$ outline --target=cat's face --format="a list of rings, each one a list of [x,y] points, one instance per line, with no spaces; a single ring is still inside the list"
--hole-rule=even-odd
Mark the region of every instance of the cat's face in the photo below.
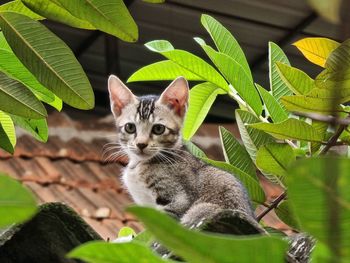
[[[174,80],[160,96],[149,96],[137,97],[116,77],[112,75],[108,81],[108,86],[110,95],[111,109],[116,121],[120,150],[128,155],[130,159],[137,160],[147,160],[157,155],[161,152],[166,153],[171,148],[179,146],[181,142],[181,129],[188,102],[188,85],[186,80],[181,77]]]

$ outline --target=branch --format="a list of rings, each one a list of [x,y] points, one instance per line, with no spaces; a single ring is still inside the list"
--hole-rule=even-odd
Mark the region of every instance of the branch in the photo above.
[[[322,149],[319,155],[325,155],[331,147],[335,146],[339,137],[340,136],[347,126],[348,125],[340,125],[338,129],[329,140],[325,147]]]
[[[262,212],[257,216],[257,220],[258,222],[273,209],[277,207],[281,201],[283,201],[287,196],[286,191],[285,191],[280,195],[271,203],[269,207],[268,207]]]

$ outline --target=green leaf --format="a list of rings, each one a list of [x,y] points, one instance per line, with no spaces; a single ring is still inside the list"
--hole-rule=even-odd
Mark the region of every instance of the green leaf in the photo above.
[[[276,62],[280,62],[287,65],[290,65],[289,61],[282,49],[276,44],[272,42],[269,42],[269,70],[270,88],[272,92],[272,94],[275,98],[278,102],[279,101],[281,97],[288,95],[292,95],[291,91],[281,78],[277,70],[277,67]]]
[[[42,118],[48,116],[44,107],[41,103],[22,83],[8,77],[7,75],[0,71],[0,110],[17,115],[24,117],[37,119]]]
[[[308,93],[314,86],[314,81],[304,72],[298,69],[276,61],[277,71],[281,78],[288,87],[292,92],[298,95],[304,95]]]
[[[128,227],[123,227],[119,230],[118,234],[118,238],[123,237],[127,237],[131,235],[134,236],[136,236],[136,233],[132,228]]]
[[[30,133],[36,139],[42,142],[47,142],[48,138],[48,126],[46,120],[47,119],[26,119],[18,116],[12,115],[11,117],[14,123],[18,126],[24,129]]]
[[[263,131],[264,131],[272,135],[278,139],[292,139],[308,141],[312,141],[319,142],[323,140],[323,135],[321,134],[309,124],[303,121],[291,118],[279,123],[261,123],[249,124],[249,127]]]
[[[165,2],[165,0],[141,0],[144,2],[156,4],[160,4]]]
[[[269,116],[270,116],[274,123],[275,122],[280,122],[286,120],[288,117],[288,113],[284,110],[279,102],[266,90],[258,84],[255,84],[261,96],[264,103]]]
[[[333,40],[325,38],[314,37],[312,38],[304,38],[292,44],[297,47],[307,59],[313,63],[322,67],[325,67],[326,60],[333,50],[335,50],[340,44],[337,42]]]
[[[148,229],[155,235],[157,239],[172,250],[177,255],[181,256],[186,261],[208,263],[219,262],[223,263],[228,262],[232,262],[238,260],[242,263],[247,262],[253,262],[257,263],[262,262],[283,262],[287,245],[285,241],[274,237],[262,236],[239,237],[208,234],[188,230],[180,225],[173,219],[166,215],[153,209],[144,207],[134,207],[127,209],[141,219]],[[259,253],[252,253],[252,251],[259,251]],[[168,233],[171,229],[171,234]]]
[[[281,101],[285,107],[285,108],[291,112],[315,112],[324,114],[328,114],[334,112],[338,112],[342,111],[342,109],[339,105],[339,101],[337,100],[332,100],[328,99],[318,98],[303,96],[286,96],[282,98],[281,97]]]
[[[237,41],[233,36],[222,24],[212,17],[203,13],[201,17],[201,22],[210,35],[219,51],[227,55],[237,62],[243,69],[246,74],[249,78],[252,83],[253,79],[249,65],[242,49]]]
[[[252,201],[258,204],[262,204],[265,202],[266,198],[265,199],[265,194],[258,181],[256,175],[254,176],[248,174],[239,168],[225,162],[217,161],[206,158],[203,158],[203,161],[214,166],[230,173],[234,176],[235,176],[240,180],[247,190],[249,196]]]
[[[131,263],[135,262],[146,263],[169,262],[164,260],[152,252],[150,248],[134,242],[122,243],[109,243],[102,241],[90,241],[72,250],[67,256],[70,258],[74,258],[82,260],[93,263]]]
[[[179,76],[183,76],[188,80],[203,80],[203,78],[197,75],[192,72],[187,70],[181,66],[170,60],[163,60],[165,61],[160,61],[146,66],[141,68],[135,72],[128,78],[127,82],[142,81],[165,80],[173,80]]]
[[[281,220],[289,226],[294,228],[295,229],[300,229],[300,222],[299,222],[291,208],[291,205],[289,200],[283,200],[274,211]]]
[[[249,175],[257,181],[256,170],[255,166],[253,163],[247,151],[246,150],[229,131],[224,128],[220,126],[219,129],[220,136],[223,152],[226,162],[238,168]]]
[[[323,134],[323,139],[327,138],[326,137],[326,135],[327,129],[329,125],[328,123],[315,120],[312,120],[312,124],[311,122],[312,127],[316,130],[321,134]],[[320,148],[322,144],[318,142],[311,142],[310,145],[310,150],[311,154],[313,154],[317,152]]]
[[[40,84],[37,80],[27,68],[23,65],[12,51],[8,45],[2,33],[0,33],[0,70],[4,72],[12,78],[17,80],[25,85],[29,89],[31,90],[38,99],[54,107],[58,110],[62,110],[62,101],[49,90]]]
[[[228,91],[228,87],[227,83],[223,77],[210,65],[201,58],[183,50],[174,49],[170,42],[163,40],[156,40],[146,43],[145,46],[150,50],[161,54],[175,63],[196,75],[197,75],[202,79],[212,83],[216,85],[226,91]]]
[[[10,11],[19,13],[27,16],[35,20],[40,20],[45,19],[45,18],[35,13],[25,6],[21,0],[14,0],[16,1],[12,1],[5,4],[0,5],[0,12],[3,11]]]
[[[298,161],[291,169],[288,178],[288,197],[299,220],[301,225],[301,230],[307,232],[313,236],[319,241],[326,244],[333,254],[332,257],[340,261],[343,259],[349,261],[350,257],[350,230],[349,226],[350,212],[350,192],[349,190],[350,180],[349,176],[350,164],[348,159],[328,158],[309,158]]]
[[[55,0],[55,3],[59,3],[63,7],[69,11],[72,15],[80,19],[88,22],[97,29],[117,37],[128,42],[135,42],[138,38],[138,29],[136,24],[122,0],[116,0],[112,1],[108,0],[77,0],[73,1],[69,0]]]
[[[9,115],[1,111],[0,112],[0,147],[6,151],[12,154],[14,152],[14,148],[16,143],[16,139],[15,130],[13,123]]]
[[[197,85],[190,90],[189,106],[184,123],[182,131],[183,137],[185,140],[189,140],[193,136],[200,126],[204,120],[208,113],[218,94],[224,94],[223,90],[219,88],[215,85],[209,82],[205,82]]]
[[[183,140],[183,143],[186,147],[189,152],[198,158],[205,158],[207,157],[205,153],[195,144],[192,142],[188,140]]]
[[[222,53],[217,52],[209,46],[205,44],[203,40],[199,38],[194,38],[201,46],[212,61],[215,65],[229,82],[243,99],[253,110],[258,116],[260,115],[262,110],[262,106],[260,98],[258,92],[255,87],[252,81],[245,72],[242,66],[237,62],[227,55]]]
[[[23,186],[20,183],[6,175],[0,173],[0,228],[8,226],[14,223],[21,223],[31,217],[35,214],[37,209],[35,200],[33,195]]]
[[[90,23],[84,20],[79,19],[72,14],[60,5],[59,0],[53,0],[49,1],[45,0],[22,0],[23,4],[36,13],[51,20],[55,21],[74,27],[86,29],[95,29]]]
[[[342,43],[330,53],[326,61],[325,66],[328,72],[337,72],[341,71],[348,70],[350,66],[350,38]]]
[[[271,174],[277,177],[278,181],[282,181],[287,174],[287,170],[290,165],[296,158],[292,148],[287,144],[274,143],[270,143],[263,146],[258,150],[257,155],[256,164],[258,168],[264,172],[264,174]]]
[[[256,155],[259,148],[267,143],[270,143],[275,141],[272,136],[262,131],[255,129],[251,127],[247,126],[247,124],[258,123],[261,121],[259,119],[249,112],[242,110],[236,110],[235,114],[237,123],[243,143],[253,162],[257,161],[256,160]]]
[[[16,55],[22,62],[44,86],[51,90],[66,103],[74,107],[81,109],[90,109],[94,107],[94,95],[90,84],[82,68],[72,52],[63,41],[58,38],[45,27],[38,22],[20,14],[8,12],[2,12],[0,15],[0,26],[7,41]]]

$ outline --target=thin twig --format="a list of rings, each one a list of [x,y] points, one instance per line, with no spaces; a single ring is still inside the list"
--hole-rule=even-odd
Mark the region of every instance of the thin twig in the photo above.
[[[277,207],[281,201],[283,201],[287,196],[286,192],[285,191],[280,195],[271,203],[269,207],[268,207],[262,212],[257,216],[257,220],[258,222],[273,209]]]
[[[331,147],[335,146],[339,137],[345,129],[348,126],[346,125],[340,125],[336,132],[333,135],[329,140],[325,147],[322,149],[319,155],[325,155]]]

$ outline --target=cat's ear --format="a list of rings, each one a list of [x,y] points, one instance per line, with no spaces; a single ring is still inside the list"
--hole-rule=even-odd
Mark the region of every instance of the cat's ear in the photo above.
[[[127,105],[137,100],[135,96],[119,78],[114,75],[111,75],[108,80],[108,87],[110,99],[111,108],[112,112],[114,115],[116,117],[120,115],[123,108]]]
[[[179,77],[173,81],[164,91],[161,95],[159,100],[162,103],[169,106],[171,108],[181,117],[183,117],[186,112],[188,102],[189,94],[189,89],[187,80],[183,77]]]

